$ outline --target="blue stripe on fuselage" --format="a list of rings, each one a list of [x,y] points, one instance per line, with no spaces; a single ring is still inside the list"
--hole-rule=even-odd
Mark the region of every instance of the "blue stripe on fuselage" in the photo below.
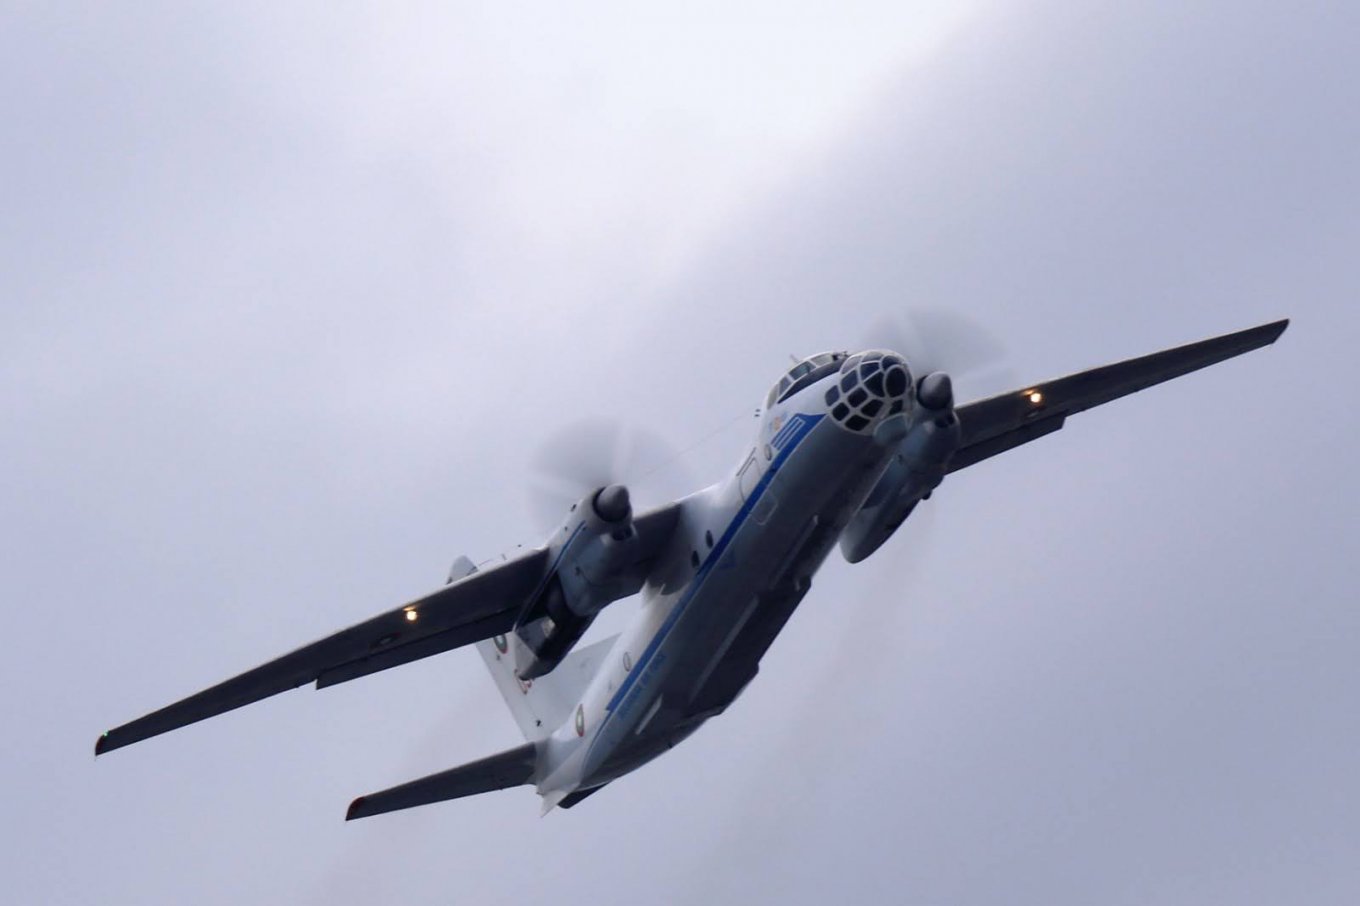
[[[770,446],[775,449],[782,450],[785,443],[789,442],[789,439],[800,430],[805,419],[805,415],[795,415],[789,421],[770,442]]]
[[[646,675],[649,667],[660,666],[660,662],[652,664],[665,640],[703,583],[769,486],[774,476],[801,442],[824,416],[794,415],[785,431],[792,429],[792,433],[761,479],[735,515],[722,535],[701,565],[686,589],[606,706],[606,715],[590,746],[591,751],[602,736],[612,715],[623,705],[630,707],[641,693],[641,688],[635,688],[640,677]],[[625,701],[631,692],[635,693],[632,700]]]

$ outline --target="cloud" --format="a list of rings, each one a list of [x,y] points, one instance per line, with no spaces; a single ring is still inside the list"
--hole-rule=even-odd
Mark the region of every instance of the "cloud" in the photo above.
[[[1354,371],[1356,247],[1353,12],[1334,4],[1244,9],[1203,2],[1162,10],[1034,5],[759,8],[682,16],[603,6],[580,13],[233,8],[230,12],[6,13],[3,159],[14,192],[0,217],[0,445],[11,624],[6,716],[21,740],[4,755],[14,786],[6,867],[27,899],[212,900],[520,899],[531,888],[608,902],[658,884],[676,900],[909,896],[922,902],[1275,901],[1305,889],[1317,903],[1353,900],[1354,620],[1348,602],[1356,420],[1335,395]],[[863,568],[830,563],[742,700],[700,734],[572,812],[542,820],[521,790],[347,827],[338,818],[352,795],[507,747],[514,733],[473,658],[438,659],[336,690],[288,695],[89,764],[93,732],[434,585],[458,552],[480,559],[532,534],[519,492],[534,446],[568,415],[624,415],[681,446],[727,424],[689,472],[715,479],[743,448],[743,420],[793,353],[854,344],[873,320],[921,302],[964,310],[1006,340],[1022,377],[1044,377],[1289,314],[1297,322],[1277,347],[1075,419],[1058,435],[949,479],[931,504],[934,533],[914,561],[908,531]]]

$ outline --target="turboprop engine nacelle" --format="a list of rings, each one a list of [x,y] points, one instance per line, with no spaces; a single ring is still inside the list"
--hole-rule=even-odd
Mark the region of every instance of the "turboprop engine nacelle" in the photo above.
[[[636,568],[638,541],[628,489],[621,485],[611,485],[592,492],[572,507],[568,519],[554,533],[552,544],[555,569],[538,597],[521,613],[513,635],[517,676],[524,681],[543,675],[555,668],[582,636],[600,610],[607,604],[639,592],[644,578]]]
[[[942,481],[948,461],[960,444],[960,425],[953,409],[952,385],[947,374],[936,372],[925,376],[917,383],[916,396],[919,404],[915,419],[876,485],[843,531],[840,540],[842,555],[851,563],[860,562],[879,548],[904,521],[918,502],[929,495]]]

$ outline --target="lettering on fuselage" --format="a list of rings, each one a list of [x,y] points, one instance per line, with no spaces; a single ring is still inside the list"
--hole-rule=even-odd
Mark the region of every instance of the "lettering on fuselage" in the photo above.
[[[619,704],[618,712],[626,719],[655,679],[659,673],[661,667],[667,660],[666,652],[658,650],[656,654],[652,657],[623,701]]]

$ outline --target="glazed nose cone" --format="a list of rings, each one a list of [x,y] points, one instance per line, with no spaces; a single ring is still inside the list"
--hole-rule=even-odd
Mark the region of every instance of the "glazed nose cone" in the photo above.
[[[837,381],[826,393],[826,400],[832,419],[851,431],[869,431],[883,419],[907,409],[911,403],[912,377],[903,358],[895,353],[883,350],[871,350],[849,357],[844,363]]]

